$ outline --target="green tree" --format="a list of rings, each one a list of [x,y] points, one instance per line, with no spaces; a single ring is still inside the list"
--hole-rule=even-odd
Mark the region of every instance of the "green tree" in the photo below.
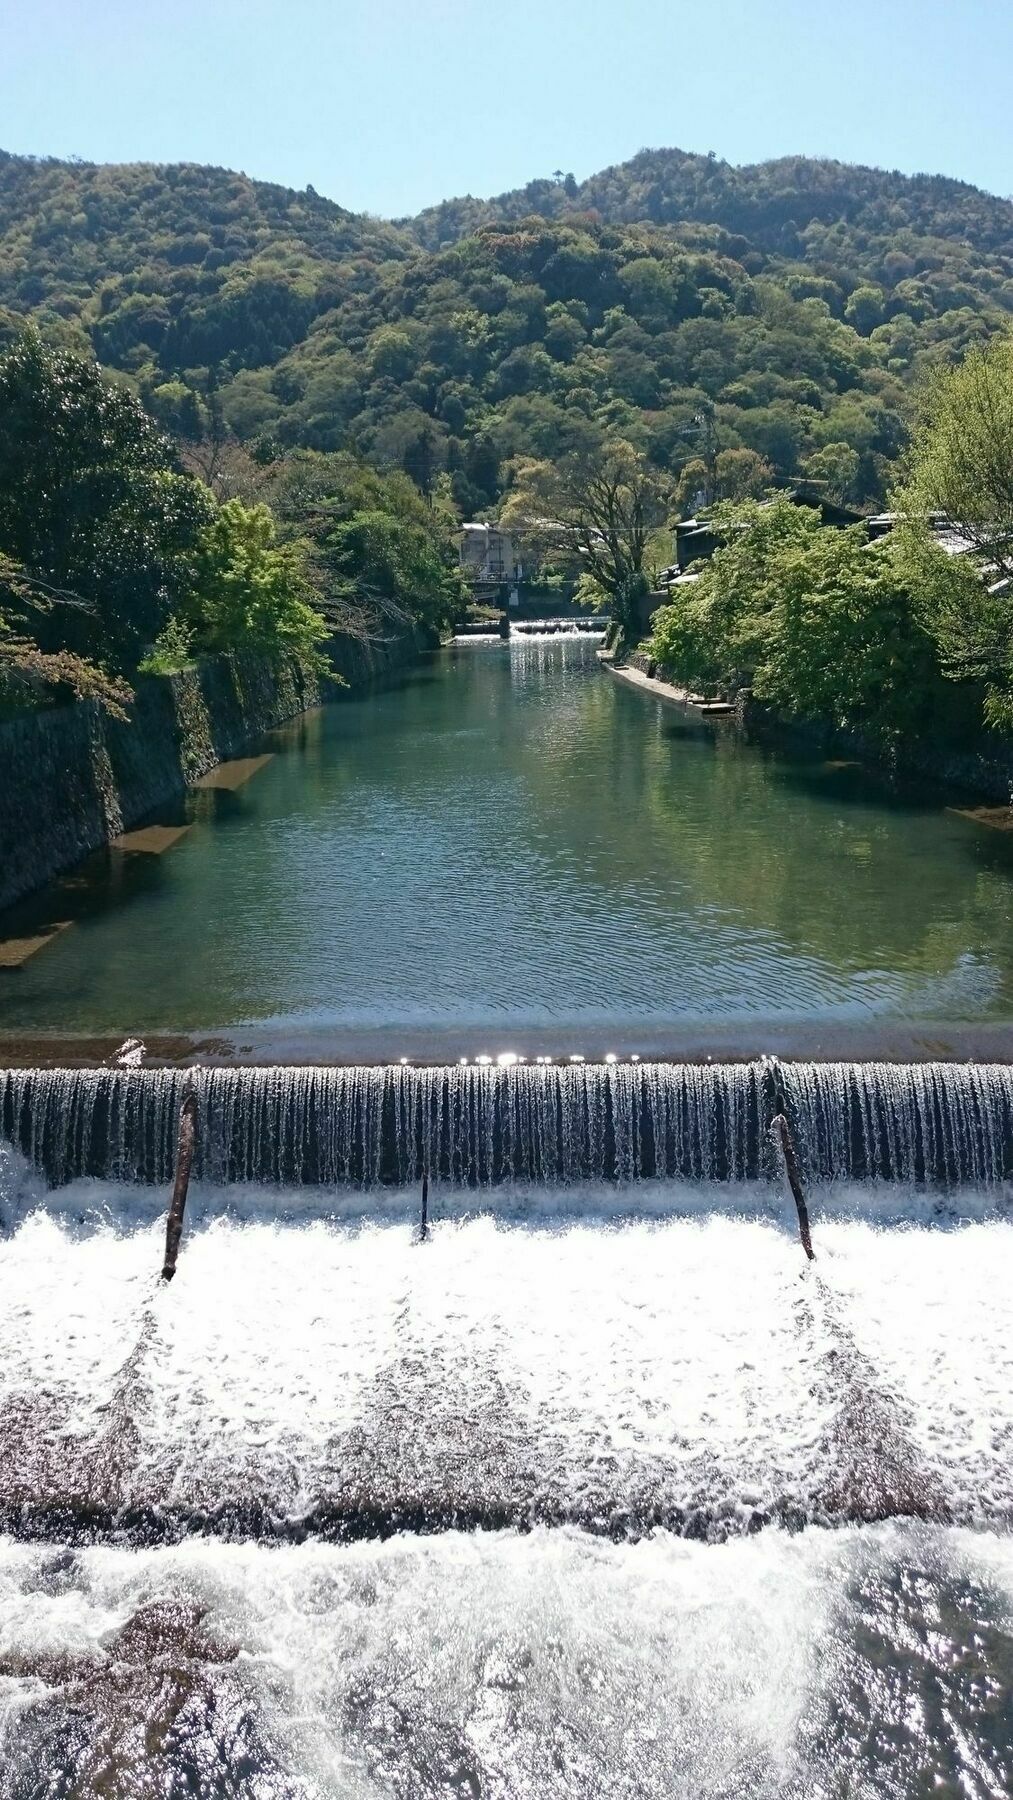
[[[1013,579],[1013,332],[1005,332],[984,345],[972,347],[956,367],[937,370],[922,391],[912,439],[909,478],[898,494],[898,505],[912,514],[941,513],[1001,578]]]
[[[645,563],[649,540],[668,515],[663,484],[637,448],[618,438],[589,453],[563,458],[559,464],[528,463],[501,517],[510,528],[545,535],[547,520],[551,538],[565,537],[576,565],[584,572],[583,596],[594,598],[611,612],[618,644],[629,645],[639,634],[639,602],[649,589]]]
[[[804,459],[801,465],[801,472],[806,478],[826,487],[828,498],[842,504],[852,495],[857,479],[861,462],[858,452],[847,443],[840,442],[827,444]]]
[[[692,457],[683,465],[674,494],[674,507],[677,518],[686,518],[711,505],[717,496],[713,493],[714,471],[701,457]]]
[[[897,527],[890,541],[892,556],[908,591],[916,597],[919,616],[936,649],[943,672],[950,680],[982,689],[984,722],[992,729],[1013,734],[1013,607],[1006,581],[989,582],[973,557],[949,555],[937,542],[924,519],[908,518]]]
[[[943,686],[940,662],[905,546],[890,540],[870,545],[863,525],[840,531],[822,527],[818,512],[781,499],[766,504],[718,509],[715,522],[724,542],[698,579],[655,615],[651,651],[675,678],[693,687],[707,686],[729,694],[746,687],[780,713],[859,728],[885,737],[920,730],[931,720]]]
[[[955,679],[973,679],[984,683],[986,721],[995,728],[1013,731],[1013,613],[1008,586],[1013,580],[1013,333],[1007,331],[981,346],[973,346],[958,366],[936,370],[923,388],[911,446],[907,476],[892,499],[909,523],[899,536],[926,595],[926,607],[946,669]],[[925,519],[940,514],[971,548],[967,557],[952,558],[953,572],[944,584],[935,576]]]
[[[717,453],[714,466],[718,499],[737,501],[761,497],[771,486],[774,480],[774,470],[770,463],[756,452],[745,448],[728,448]]]
[[[299,542],[278,542],[274,519],[266,505],[247,506],[236,498],[223,504],[201,537],[196,560],[196,579],[186,615],[197,649],[215,652],[248,649],[272,659],[292,655],[322,666],[318,647],[329,631],[318,607],[305,549]]]
[[[408,622],[438,632],[462,614],[466,601],[458,563],[456,543],[457,515],[450,500],[447,477],[438,478],[427,498],[404,471],[378,471],[346,453],[328,454],[299,453],[278,467],[266,491],[287,532],[309,542],[327,619],[335,631],[361,639],[380,638]]]
[[[408,332],[392,324],[379,327],[372,335],[368,348],[369,364],[374,376],[385,377],[395,380],[406,380],[415,372],[419,358],[418,349]]]
[[[67,608],[86,610],[76,596],[55,592],[31,576],[11,558],[0,553],[0,712],[18,711],[67,698],[96,700],[110,714],[124,720],[133,694],[127,682],[63,647],[49,652],[42,650],[30,634],[30,623],[37,622],[39,615]]]
[[[867,336],[883,321],[884,297],[882,290],[877,286],[866,284],[855,288],[849,297],[845,307],[845,318],[863,336]]]
[[[64,648],[130,670],[163,627],[177,594],[188,585],[198,542],[215,509],[208,489],[182,472],[169,445],[131,394],[105,380],[95,365],[82,358],[48,350],[34,333],[25,333],[0,361],[0,548],[34,577],[53,588],[70,590],[89,605],[69,612],[53,612],[38,623],[39,643],[46,650]]]
[[[716,500],[742,500],[761,497],[773,484],[775,477],[773,466],[755,451],[742,448],[731,448],[717,452],[710,467],[702,458],[691,458],[682,468],[674,497],[675,512],[678,517],[688,516],[699,505],[704,507]]]
[[[326,546],[337,592],[379,615],[412,621],[439,632],[463,612],[464,598],[459,575],[441,560],[427,534],[419,525],[384,510],[356,511],[349,519],[335,526]]]

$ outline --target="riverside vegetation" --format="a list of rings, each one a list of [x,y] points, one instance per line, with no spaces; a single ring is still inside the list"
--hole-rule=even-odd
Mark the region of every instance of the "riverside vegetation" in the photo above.
[[[1013,467],[1013,357],[1005,335],[1013,308],[1013,205],[956,182],[788,158],[746,170],[676,151],[653,151],[580,184],[563,174],[491,201],[455,200],[396,225],[353,215],[327,200],[193,165],[104,167],[0,155],[0,496],[0,656],[7,705],[87,691],[122,709],[134,676],[238,645],[313,659],[330,631],[368,635],[398,622],[444,627],[463,605],[452,535],[462,515],[501,516],[549,584],[580,576],[580,596],[609,604],[621,643],[636,636],[641,598],[670,556],[667,522],[704,498],[727,542],[708,572],[656,620],[654,653],[679,678],[723,691],[746,685],[778,707],[896,734],[943,717],[957,735],[1012,720],[1010,609],[996,588],[1012,508],[988,473],[997,446]],[[773,485],[801,475],[836,500],[871,510],[891,498],[913,520],[883,547],[866,547],[863,531],[821,534],[796,508],[763,504]],[[913,521],[930,509],[947,512],[974,541],[970,559],[945,559]],[[953,425],[970,395],[981,427],[974,442]]]
[[[694,581],[654,615],[651,652],[675,680],[729,694],[746,688],[778,713],[854,727],[885,739],[928,732],[956,742],[974,737],[983,726],[1013,732],[1013,338],[1007,333],[971,350],[961,364],[941,371],[923,388],[911,446],[896,493],[897,521],[888,538],[869,543],[865,525],[824,531],[817,512],[784,499],[715,509],[715,527],[722,545]],[[944,518],[961,553],[948,553],[936,540],[927,521]]]
[[[206,480],[189,467],[129,391],[105,378],[94,361],[46,347],[34,331],[26,331],[0,360],[0,708],[12,710],[90,695],[115,714],[126,716],[136,675],[177,672],[195,656],[243,649],[270,660],[294,657],[308,667],[325,668],[321,646],[334,631],[363,638],[390,625],[443,627],[461,604],[448,517],[427,506],[406,476],[362,469],[354,458],[308,454],[294,456],[268,480],[263,470],[230,472],[245,494],[231,493],[214,467]]]
[[[693,459],[735,450],[736,484],[809,470],[855,501],[882,501],[908,425],[911,384],[923,370],[989,337],[1013,313],[1013,205],[960,183],[791,158],[745,170],[677,151],[653,151],[589,180],[544,180],[493,201],[456,200],[396,226],[352,215],[308,189],[300,193],[194,165],[105,167],[0,156],[0,308],[32,316],[47,339],[89,353],[126,376],[162,428],[193,440],[207,427],[209,372],[226,425],[245,443],[332,451],[353,447],[378,466],[406,466],[426,490],[446,471],[460,509],[481,515],[509,489],[512,458],[552,458],[593,447],[600,432],[633,442],[655,469],[678,476]]]

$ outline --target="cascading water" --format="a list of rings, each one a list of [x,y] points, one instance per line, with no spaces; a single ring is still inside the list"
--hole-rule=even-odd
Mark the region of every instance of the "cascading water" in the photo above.
[[[1013,1159],[1013,1077],[1005,1067],[766,1064],[8,1072],[0,1087],[0,1468],[0,1794],[264,1796],[266,1800],[501,1799],[837,1800],[838,1795],[1007,1794],[1013,1781],[1013,1231],[1003,1215]],[[157,1282],[180,1102],[191,1084],[198,1094],[200,1152],[176,1281]],[[778,1181],[766,1127],[782,1105],[798,1139],[810,1192],[817,1262],[804,1262]],[[422,1172],[433,1175],[430,1240],[418,1242],[415,1213]]]
[[[168,1070],[14,1070],[0,1076],[0,1131],[56,1184],[83,1174],[164,1183],[172,1174],[179,1104],[192,1086],[200,1106],[198,1173],[208,1180],[361,1185],[414,1183],[423,1174],[476,1187],[509,1179],[550,1183],[678,1176],[706,1180],[739,1180],[759,1177],[770,1164],[765,1125],[783,1100],[797,1135],[807,1175],[812,1180],[884,1180],[987,1185],[1013,1176],[1013,1069],[1005,1065],[767,1062],[745,1064],[596,1064],[423,1067],[392,1066]]]

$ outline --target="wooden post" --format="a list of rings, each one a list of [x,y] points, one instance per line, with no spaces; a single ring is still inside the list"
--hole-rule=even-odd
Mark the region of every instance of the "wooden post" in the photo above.
[[[786,1175],[797,1209],[801,1243],[808,1259],[814,1260],[807,1207],[798,1160],[787,1119],[782,1111],[778,1113],[771,1122],[771,1132],[780,1148]]]
[[[198,1114],[197,1094],[191,1088],[185,1096],[180,1109],[179,1128],[174,1187],[167,1221],[165,1258],[161,1275],[163,1281],[170,1281],[175,1273],[196,1138]]]
[[[429,1177],[428,1168],[423,1175],[422,1184],[421,1207],[420,1241],[426,1242],[428,1233],[428,1197]]]

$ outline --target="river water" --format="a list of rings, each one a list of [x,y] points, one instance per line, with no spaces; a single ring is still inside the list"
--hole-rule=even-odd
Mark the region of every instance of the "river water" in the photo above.
[[[611,682],[584,644],[464,645],[381,693],[326,708],[265,741],[271,759],[241,788],[203,791],[161,822],[188,828],[165,854],[109,852],[18,917],[19,932],[71,921],[45,948],[0,975],[4,1030],[51,1044],[127,1033],[341,1063],[372,1054],[389,1067],[0,1070],[0,1383],[0,1800],[931,1800],[998,1800],[1013,1791],[1013,1082],[1002,1061],[956,1066],[944,1054],[1005,1026],[1013,999],[1009,835],[840,767],[766,756]],[[937,1062],[634,1062],[623,1052],[826,1043],[841,1057],[850,1034],[935,1049]],[[158,1281],[179,1102],[195,1081],[199,1143],[176,1279]],[[790,1115],[808,1188],[817,1260],[805,1262],[766,1131],[774,1104]],[[421,1174],[430,1173],[428,1238],[418,1232]],[[526,1064],[455,1060],[512,1048]],[[612,1048],[619,1062],[570,1061]]]
[[[938,796],[898,795],[858,767],[768,754],[616,683],[597,667],[594,642],[561,639],[456,645],[386,690],[332,704],[264,740],[272,759],[239,790],[201,791],[162,821],[189,827],[164,854],[104,852],[6,925],[29,937],[47,923],[72,923],[16,969],[0,969],[0,1035],[201,1037],[270,1060],[395,1060],[401,1055],[444,1061],[507,1049],[565,1055],[578,1052],[928,1054],[992,1045],[1013,1019],[1013,833],[989,828]]]

